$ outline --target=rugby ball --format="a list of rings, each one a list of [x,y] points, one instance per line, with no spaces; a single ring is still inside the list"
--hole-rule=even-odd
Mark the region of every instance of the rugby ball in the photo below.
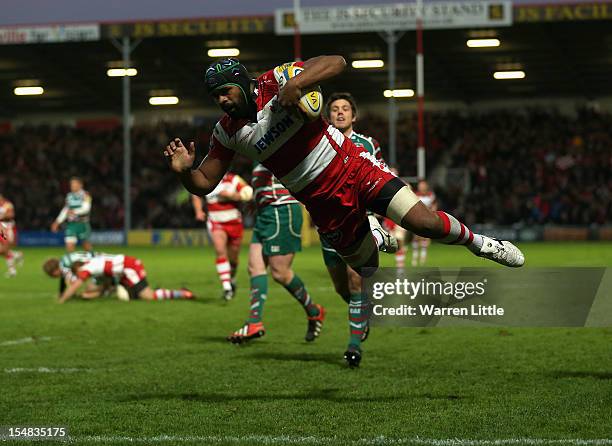
[[[118,299],[118,300],[125,301],[129,301],[130,299],[129,293],[127,289],[123,286],[122,285],[118,285],[117,284],[115,293]]]
[[[298,105],[300,109],[309,121],[314,121],[320,117],[323,106],[323,98],[321,88],[317,86],[308,91],[301,97]],[[288,63],[278,66],[274,70],[274,75],[280,90],[284,87],[287,81],[291,78],[296,76],[303,71],[303,67],[297,66],[294,61],[293,63]]]

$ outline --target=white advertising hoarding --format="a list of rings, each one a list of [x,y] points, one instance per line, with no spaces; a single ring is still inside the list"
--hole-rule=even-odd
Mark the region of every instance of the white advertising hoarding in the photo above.
[[[299,26],[300,32],[305,34],[314,33],[373,32],[388,30],[416,30],[417,12],[416,3],[395,3],[390,4],[362,5],[302,8]],[[425,3],[422,13],[424,29],[464,28],[510,26],[512,22],[512,2],[508,0],[499,1],[452,1]],[[293,9],[280,9],[275,11],[275,33],[280,34],[293,34],[294,29]]]
[[[0,44],[17,44],[48,43],[78,41],[91,41],[100,39],[100,26],[97,24],[79,24],[77,25],[61,25],[39,26],[17,27],[0,27]]]

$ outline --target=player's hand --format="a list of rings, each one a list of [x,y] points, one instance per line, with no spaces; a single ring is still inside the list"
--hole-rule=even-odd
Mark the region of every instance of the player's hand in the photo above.
[[[57,222],[53,222],[51,226],[51,231],[55,233],[58,232],[59,228],[59,224]]]
[[[195,143],[190,141],[189,148],[185,147],[179,138],[175,138],[165,147],[164,154],[168,163],[173,171],[180,173],[190,170],[195,160]]]
[[[201,211],[196,211],[196,213],[195,217],[197,221],[205,222],[206,220],[206,214],[204,211],[200,210]]]
[[[301,90],[297,85],[295,78],[291,78],[279,92],[278,101],[281,106],[286,108],[293,107],[297,106],[299,102],[302,95]]]

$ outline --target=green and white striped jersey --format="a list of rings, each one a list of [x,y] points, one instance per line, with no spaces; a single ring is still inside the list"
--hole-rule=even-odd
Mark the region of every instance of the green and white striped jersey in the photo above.
[[[65,210],[73,212],[67,216],[67,222],[88,222],[91,209],[91,202],[92,200],[90,194],[84,190],[76,192],[70,192],[66,195]]]
[[[69,282],[73,281],[77,277],[73,275],[71,268],[75,261],[86,262],[93,258],[97,253],[82,251],[74,251],[76,252],[67,253],[61,257],[60,262],[60,268],[62,276]]]
[[[260,164],[256,164],[253,170],[251,184],[254,191],[254,197],[257,207],[260,208],[270,205],[274,206],[290,204],[298,202],[289,192],[285,186],[266,168]]]
[[[358,147],[362,147],[371,154],[378,160],[383,160],[382,153],[380,146],[377,140],[371,137],[353,131],[350,136],[351,141]]]

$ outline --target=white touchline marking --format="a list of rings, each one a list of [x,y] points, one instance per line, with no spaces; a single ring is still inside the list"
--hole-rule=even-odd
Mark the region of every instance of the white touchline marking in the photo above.
[[[161,435],[152,437],[106,436],[71,437],[70,442],[113,443],[127,442],[134,443],[162,443],[166,442],[177,443],[199,442],[204,443],[241,443],[270,445],[303,444],[331,445],[349,441],[353,444],[370,445],[408,445],[412,444],[419,445],[444,446],[499,446],[508,445],[531,446],[557,445],[578,446],[607,446],[612,445],[612,439],[554,439],[520,438],[496,439],[485,440],[453,438],[447,439],[431,439],[418,437],[408,438],[389,438],[384,436],[351,440],[342,437],[290,436],[249,435],[243,436],[188,436]]]
[[[49,341],[53,338],[49,337],[27,337],[21,339],[6,341],[0,343],[0,346],[8,346],[17,345],[36,342],[43,341]]]
[[[55,368],[40,367],[36,368],[4,368],[5,373],[68,373],[89,372],[94,369],[80,368]]]

